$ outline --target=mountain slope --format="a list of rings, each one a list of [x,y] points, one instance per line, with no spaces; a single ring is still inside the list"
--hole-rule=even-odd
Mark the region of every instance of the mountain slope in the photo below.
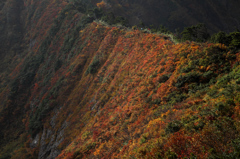
[[[169,37],[159,34],[152,34],[139,30],[133,30],[120,26],[110,26],[96,20],[95,14],[88,14],[76,3],[59,1],[24,1],[24,6],[21,13],[28,16],[22,24],[25,33],[22,41],[17,43],[23,45],[21,54],[13,51],[13,56],[4,56],[3,61],[10,59],[11,63],[0,62],[6,67],[11,66],[0,72],[1,81],[0,94],[0,158],[142,158],[179,158],[195,156],[199,158],[216,157],[239,157],[239,94],[239,65],[240,55],[237,51],[233,51],[221,44],[187,42],[176,44]],[[12,48],[6,48],[7,52],[11,52]]]
[[[187,26],[195,25],[199,23],[205,23],[209,29],[210,32],[217,32],[221,30],[228,32],[234,31],[237,27],[239,29],[240,20],[238,7],[240,3],[239,1],[231,0],[222,0],[218,1],[214,0],[204,0],[200,1],[194,0],[195,1],[184,0],[180,1],[172,0],[160,0],[162,1],[154,0],[143,1],[129,0],[108,0],[107,3],[111,5],[112,10],[115,14],[120,15],[127,17],[132,25],[136,25],[143,22],[147,25],[155,24],[156,26],[163,25],[173,31],[178,28],[181,30]]]

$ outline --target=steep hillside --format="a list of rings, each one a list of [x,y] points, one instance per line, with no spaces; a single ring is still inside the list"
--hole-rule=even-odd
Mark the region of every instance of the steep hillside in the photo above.
[[[23,17],[21,17],[21,13],[23,10],[23,1],[21,0],[7,0],[9,1],[4,0],[0,2],[0,20],[1,18],[0,25],[0,33],[1,31],[0,40],[0,49],[1,47],[0,54],[0,59],[1,63],[0,68],[0,72],[3,72],[10,62],[11,63],[10,57],[12,57],[16,55],[21,53],[23,49],[22,45],[22,42],[24,34],[24,26],[23,22],[25,21]],[[5,59],[3,57],[7,56]]]
[[[0,72],[0,159],[17,158],[38,158],[42,159],[53,158],[182,158],[228,158],[240,158],[239,136],[240,132],[240,85],[240,52],[235,49],[234,51],[222,44],[187,42],[175,44],[167,35],[153,34],[138,29],[134,30],[121,26],[111,26],[98,21],[97,17],[100,10],[92,9],[89,14],[85,7],[93,4],[84,3],[69,2],[61,0],[49,1],[45,0],[37,1],[24,0],[21,9],[14,16],[23,18],[22,22],[13,22],[22,27],[20,39],[5,48],[0,65],[4,66]],[[2,19],[8,17],[3,8],[21,1],[7,0],[0,3]],[[13,39],[11,35],[1,34],[1,38]],[[1,32],[12,31],[11,27],[4,27]],[[21,49],[13,50],[14,45],[20,45]],[[8,24],[1,21],[3,26]]]

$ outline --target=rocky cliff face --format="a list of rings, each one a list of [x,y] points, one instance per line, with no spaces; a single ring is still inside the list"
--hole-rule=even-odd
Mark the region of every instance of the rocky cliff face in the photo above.
[[[51,1],[45,0],[33,1],[27,0],[21,1],[7,0],[0,3],[1,13],[1,44],[3,48],[1,61],[0,82],[0,158],[38,158],[42,159],[63,158],[135,158],[174,157],[179,158],[195,156],[199,158],[232,156],[236,157],[239,153],[237,145],[239,141],[239,113],[240,109],[239,100],[239,64],[240,56],[237,50],[233,51],[221,44],[186,42],[176,44],[171,38],[164,35],[147,33],[149,31],[133,30],[120,26],[110,26],[95,19],[96,15],[92,14],[92,10],[87,15],[77,2],[60,0]],[[144,0],[139,4],[146,4]],[[15,49],[18,45],[21,49]],[[168,3],[162,0],[163,4]]]

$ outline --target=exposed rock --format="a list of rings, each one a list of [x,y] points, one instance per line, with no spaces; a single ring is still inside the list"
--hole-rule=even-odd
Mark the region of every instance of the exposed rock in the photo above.
[[[59,145],[64,139],[63,134],[64,136],[64,131],[67,126],[67,122],[65,121],[62,125],[60,129],[55,134],[52,130],[44,128],[43,133],[41,137],[40,144],[40,148],[38,158],[41,159],[53,159],[57,157],[60,153],[61,151],[57,148]],[[55,123],[54,121],[57,114],[55,115],[54,115],[51,121],[51,126],[55,127]]]
[[[37,146],[39,143],[39,136],[41,135],[37,134],[30,144],[30,147],[33,148],[37,147]]]

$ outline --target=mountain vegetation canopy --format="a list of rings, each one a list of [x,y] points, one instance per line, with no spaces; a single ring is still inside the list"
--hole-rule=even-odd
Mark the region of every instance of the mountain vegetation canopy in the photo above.
[[[68,159],[81,158],[231,158],[240,158],[240,31],[231,27],[227,28],[233,21],[237,23],[239,17],[234,16],[238,11],[234,10],[223,16],[219,8],[226,11],[232,5],[223,0],[218,2],[208,1],[198,2],[202,13],[191,11],[183,23],[177,23],[181,20],[177,15],[184,15],[198,3],[186,0],[179,2],[171,0],[158,2],[154,0],[144,1],[124,0],[106,0],[102,1],[94,0],[40,0],[36,1],[28,0],[1,0],[0,5],[0,142],[0,159],[31,159],[64,158]],[[220,22],[198,19],[201,14],[206,14],[220,18]],[[231,17],[230,23],[218,28],[225,20],[226,16]],[[158,24],[157,17],[162,17],[165,23]],[[196,24],[192,23],[193,17],[197,18],[194,22],[208,22]],[[150,16],[154,11],[158,11],[158,15]],[[213,13],[206,10],[210,8],[215,8]],[[167,6],[160,10],[159,6]],[[231,3],[237,5],[237,0]]]

